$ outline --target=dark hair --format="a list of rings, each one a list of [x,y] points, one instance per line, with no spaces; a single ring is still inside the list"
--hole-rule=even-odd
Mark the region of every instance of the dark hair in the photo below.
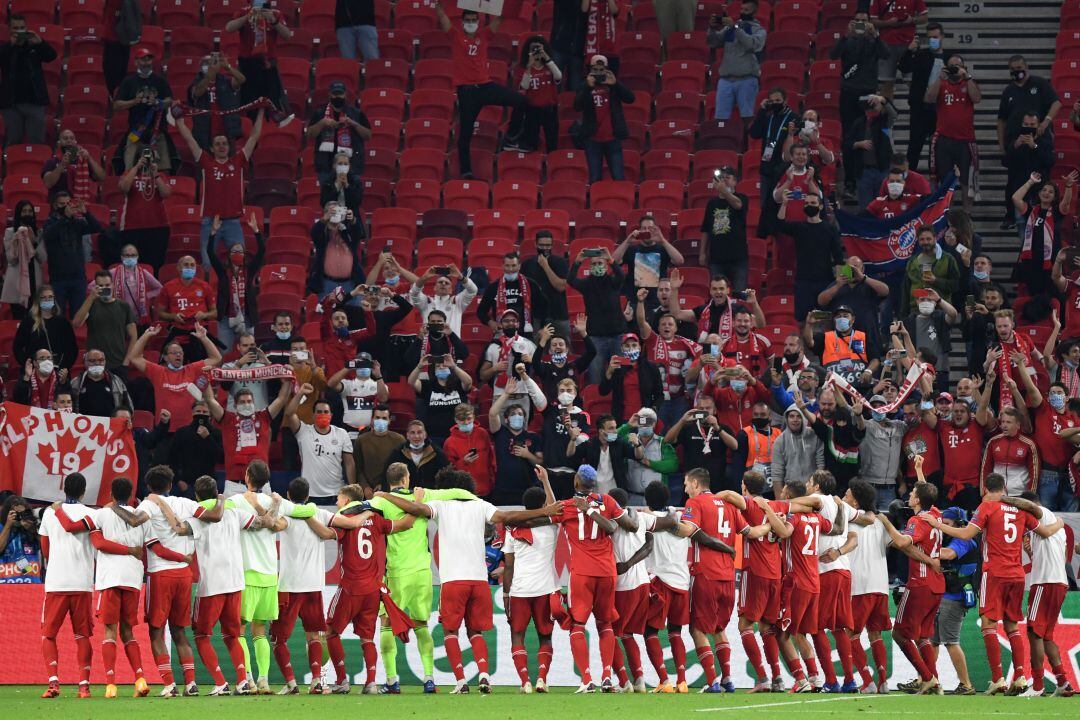
[[[296,477],[288,484],[288,493],[289,499],[296,503],[304,503],[308,500],[310,488],[309,483],[302,477]]]
[[[627,491],[622,488],[616,487],[609,491],[608,494],[620,507],[626,507],[629,503],[629,499]]]
[[[742,477],[742,482],[748,492],[752,495],[759,495],[764,491],[766,480],[762,473],[754,471],[746,471]]]
[[[603,414],[598,417],[596,422],[596,426],[598,430],[606,423],[610,421],[617,422],[613,415],[609,414]]]
[[[520,259],[520,254],[516,251],[511,251],[503,254],[503,259]]]
[[[131,480],[125,477],[117,477],[112,480],[111,487],[111,497],[119,503],[125,503],[131,498],[133,487]]]
[[[721,273],[714,273],[710,279],[710,283],[722,281],[731,286],[731,282],[729,278],[725,275]]]
[[[936,366],[938,359],[937,355],[929,348],[923,346],[916,349],[923,361],[931,365],[935,365]]]
[[[526,67],[530,64],[531,55],[530,50],[533,45],[538,44],[542,46],[549,59],[552,55],[552,51],[547,39],[543,36],[538,34],[530,36],[521,43],[521,52],[519,60],[520,67]]]
[[[440,310],[436,309],[431,309],[428,314],[428,318],[430,319],[431,315],[438,315],[442,317],[445,322],[447,319],[446,313]]]
[[[86,478],[80,473],[76,472],[68,475],[64,478],[63,485],[64,492],[67,497],[75,499],[80,499],[85,494],[86,486]]]
[[[890,166],[895,167],[901,166],[908,163],[906,153],[897,153],[893,153],[890,158]]]
[[[196,499],[200,501],[210,499],[217,497],[217,483],[214,477],[203,475],[196,479],[194,486]]]
[[[26,23],[26,19],[24,15],[20,13],[11,13],[9,16],[9,24],[13,21],[20,20]],[[5,520],[6,522],[6,515]]]
[[[938,30],[943,32],[943,27],[941,23],[937,22],[929,22],[926,26],[926,31]]]
[[[324,399],[319,399],[314,403],[313,407],[313,411],[318,412],[318,406],[322,405],[326,406],[328,412],[333,412],[329,402]]]
[[[275,324],[279,319],[283,317],[287,317],[291,322],[293,318],[291,313],[287,311],[278,311],[274,317]]]
[[[1010,56],[1008,60],[1009,64],[1016,62],[1023,62],[1027,64],[1026,58],[1020,54],[1015,54]]]
[[[816,470],[810,477],[815,483],[822,494],[831,495],[835,492],[837,483],[833,474],[826,470]]]
[[[475,491],[475,482],[470,473],[456,469],[448,464],[435,474],[436,487],[440,489],[462,489],[471,492]]]
[[[784,484],[789,490],[789,495],[796,498],[803,497],[807,494],[806,484],[801,481],[791,481]]]
[[[774,86],[768,90],[767,96],[775,93],[780,94],[785,101],[787,98],[787,92],[783,87],[779,86]]]
[[[655,480],[645,488],[644,495],[647,506],[652,510],[665,510],[670,504],[671,493],[667,484],[659,480]]]
[[[147,487],[156,494],[166,494],[169,490],[174,480],[174,472],[170,466],[161,464],[150,467],[147,471],[144,477]]]
[[[690,470],[685,475],[686,478],[691,479],[698,485],[705,488],[709,488],[711,485],[711,477],[709,471],[705,468],[699,467]]]
[[[542,488],[534,486],[525,490],[522,497],[522,503],[526,509],[532,510],[540,508],[544,506],[546,499],[546,493]]]
[[[869,483],[860,479],[853,479],[849,484],[849,489],[857,505],[859,510],[874,510],[876,507],[876,489]]]
[[[111,280],[112,276],[108,270],[100,269],[96,271],[94,276],[95,280],[100,277],[107,278]]]
[[[549,230],[545,229],[541,229],[536,231],[534,238],[535,241],[541,238],[550,238],[554,241],[554,234]]]
[[[390,406],[386,403],[377,403],[372,407],[372,412],[384,411],[390,413]]]
[[[36,208],[32,202],[28,200],[20,200],[15,205],[11,227],[16,228],[22,225],[21,218],[24,207],[30,207],[34,214],[34,226],[36,230]],[[12,19],[14,19],[15,15],[11,15]]]
[[[920,506],[924,509],[928,509],[936,502],[938,495],[937,486],[926,482],[919,482],[914,485],[913,491],[920,502]]]
[[[260,459],[255,459],[250,462],[247,467],[245,473],[245,480],[256,488],[260,488],[270,481],[270,472],[266,462]]]
[[[1025,490],[1025,491],[1021,493],[1019,497],[1028,501],[1037,503],[1039,502],[1039,498],[1038,494],[1029,490]]]
[[[928,232],[934,236],[936,241],[937,232],[933,225],[924,224],[919,226],[916,230],[916,238]]]

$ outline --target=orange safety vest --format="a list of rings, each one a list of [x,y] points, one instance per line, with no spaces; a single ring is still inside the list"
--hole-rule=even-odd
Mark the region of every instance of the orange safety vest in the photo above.
[[[822,364],[826,367],[836,364],[844,360],[867,362],[866,343],[865,333],[861,331],[853,331],[847,339],[842,338],[834,331],[825,332],[824,341],[824,347],[821,358]],[[857,352],[852,349],[853,345],[861,350]]]
[[[761,456],[763,465],[771,463],[772,446],[782,432],[776,427],[770,427],[770,435],[765,435],[759,432],[750,424],[743,428],[748,440],[748,452],[745,467],[750,470]]]

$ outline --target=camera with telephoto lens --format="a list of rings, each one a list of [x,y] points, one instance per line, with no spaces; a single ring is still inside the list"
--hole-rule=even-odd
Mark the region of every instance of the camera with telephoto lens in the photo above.
[[[914,515],[914,510],[907,505],[903,500],[897,499],[891,502],[885,514],[894,527],[901,530],[906,527],[908,522]]]

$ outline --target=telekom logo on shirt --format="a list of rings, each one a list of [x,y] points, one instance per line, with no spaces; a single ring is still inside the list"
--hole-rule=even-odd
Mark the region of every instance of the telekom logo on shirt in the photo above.
[[[226,165],[215,165],[212,170],[213,178],[215,181],[219,181],[233,177],[235,173],[235,169],[233,163],[229,163]]]

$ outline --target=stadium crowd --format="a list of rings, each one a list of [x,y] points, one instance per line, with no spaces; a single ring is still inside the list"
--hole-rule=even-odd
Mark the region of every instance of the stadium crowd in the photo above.
[[[379,603],[412,619],[424,653],[431,596],[426,535],[414,532],[430,518],[458,557],[438,556],[448,653],[463,691],[457,631],[465,623],[478,660],[491,622],[486,524],[507,525],[502,571],[514,630],[517,669],[530,617],[549,656],[553,616],[569,630],[583,689],[642,689],[639,634],[667,692],[686,688],[681,628],[688,625],[710,691],[732,690],[726,624],[735,608],[734,539],[742,533],[738,626],[761,691],[782,689],[781,654],[802,690],[884,691],[889,588],[903,586],[893,637],[920,675],[902,690],[937,693],[937,645],[946,644],[967,693],[958,625],[978,603],[996,692],[1041,693],[1044,651],[1067,694],[1053,633],[1074,541],[1055,513],[1077,511],[1080,486],[1080,256],[1069,246],[1077,172],[1053,170],[1059,96],[1019,55],[1010,58],[996,129],[1008,176],[1002,228],[1016,228],[1018,252],[1007,289],[972,227],[971,207],[979,192],[975,113],[983,92],[921,0],[872,0],[837,26],[824,87],[835,82],[835,102],[776,79],[769,41],[788,8],[741,0],[697,22],[693,2],[655,3],[660,33],[693,34],[719,61],[702,132],[737,133],[732,151],[698,146],[696,181],[671,204],[629,201],[621,222],[578,214],[572,243],[565,211],[499,229],[500,183],[487,210],[492,158],[479,168],[475,144],[489,145],[490,106],[501,106],[499,169],[548,153],[547,201],[558,146],[572,143],[576,190],[620,189],[641,175],[639,103],[648,97],[615,0],[553,1],[548,36],[523,33],[514,72],[491,79],[505,19],[435,4],[426,21],[447,51],[458,121],[443,198],[450,212],[484,192],[468,227],[451,213],[440,227],[426,211],[419,244],[414,213],[396,227],[369,204],[381,181],[368,177],[385,120],[360,99],[358,79],[318,74],[312,96],[289,94],[284,48],[312,37],[290,3],[254,3],[216,26],[222,42],[180,83],[153,44],[132,42],[131,2],[105,0],[102,76],[120,141],[106,152],[86,141],[92,127],[64,120],[25,200],[3,183],[9,210],[1,304],[10,321],[11,376],[2,397],[37,408],[125,419],[134,430],[139,474],[112,486],[114,508],[83,507],[81,475],[65,478],[67,500],[36,515],[23,497],[5,500],[0,546],[5,558],[49,551],[44,656],[56,680],[56,630],[70,613],[82,657],[91,652],[85,591],[136,587],[111,594],[102,653],[114,667],[118,636],[130,655],[146,546],[153,655],[169,695],[195,685],[184,590],[194,549],[201,570],[193,638],[219,694],[228,690],[209,639],[218,618],[242,692],[266,690],[271,641],[303,620],[316,690],[321,690],[322,631],[343,693],[349,689],[340,634],[356,618],[372,693]],[[14,148],[51,142],[58,48],[15,11],[0,50],[0,87],[10,175]],[[883,274],[848,252],[835,219],[840,209],[881,221],[904,215],[955,180],[957,197],[941,223],[914,227],[910,260]],[[276,227],[287,191],[261,194],[282,134],[304,121],[303,185],[319,212],[291,206],[291,232]],[[373,0],[336,0],[331,36],[340,58],[378,61],[384,38]],[[356,551],[329,616],[289,597],[321,591],[321,539]],[[550,565],[559,523],[572,546],[571,586],[594,600],[562,608]],[[1047,588],[1043,608],[1029,608],[1027,646],[1020,634],[1024,533],[1031,530],[1032,582]],[[406,124],[396,199],[441,212],[404,178],[406,153],[425,146],[422,126]],[[600,631],[602,681],[592,685],[583,628],[591,613]],[[908,147],[894,143],[896,77],[906,78]],[[394,693],[395,623],[383,621],[379,644]],[[448,114],[426,122],[441,164],[451,136]],[[1004,679],[995,627],[1002,620],[1013,648],[1014,680]],[[668,630],[678,678],[668,683],[657,633]],[[178,688],[166,652],[166,619],[186,677]],[[695,224],[671,223],[684,206],[704,208]],[[827,630],[841,658],[843,683],[836,677]],[[650,586],[663,611],[646,618]],[[273,653],[284,672],[288,649],[277,641]],[[869,628],[874,665],[859,644]],[[243,638],[251,624],[254,665]]]

